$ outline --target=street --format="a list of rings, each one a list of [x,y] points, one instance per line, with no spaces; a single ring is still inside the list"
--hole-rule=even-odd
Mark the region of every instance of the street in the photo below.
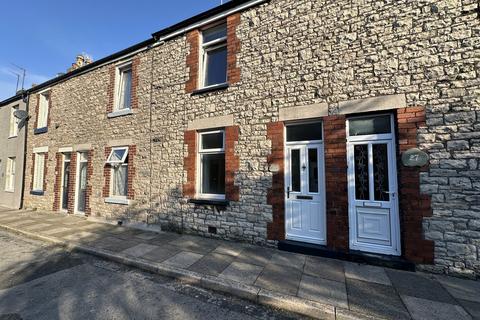
[[[40,242],[2,231],[0,232],[0,320],[39,319],[214,319],[286,319],[299,318],[295,315],[281,312],[231,297],[183,284],[171,279],[143,272],[83,254],[67,252]]]

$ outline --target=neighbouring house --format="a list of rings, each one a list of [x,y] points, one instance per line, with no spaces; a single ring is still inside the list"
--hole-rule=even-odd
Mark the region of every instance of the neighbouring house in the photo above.
[[[373,259],[388,263],[413,264],[424,270],[477,277],[480,271],[480,137],[479,22],[477,1],[393,2],[366,1],[258,0],[234,0],[153,34],[151,38],[105,58],[73,70],[29,90],[30,126],[28,130],[24,202],[26,207],[98,217],[114,221],[153,224],[171,230],[350,259]]]
[[[24,164],[26,128],[25,129],[26,120],[22,121],[22,118],[15,112],[20,110],[24,112],[24,116],[28,116],[26,100],[27,96],[21,90],[17,95],[0,103],[0,206],[15,209],[21,208],[24,176]]]

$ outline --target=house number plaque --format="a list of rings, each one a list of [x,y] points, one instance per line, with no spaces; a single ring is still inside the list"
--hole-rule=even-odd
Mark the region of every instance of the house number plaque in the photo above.
[[[417,148],[412,148],[405,151],[402,155],[401,159],[403,165],[409,167],[421,167],[427,164],[429,159],[429,158],[428,154],[424,152]]]

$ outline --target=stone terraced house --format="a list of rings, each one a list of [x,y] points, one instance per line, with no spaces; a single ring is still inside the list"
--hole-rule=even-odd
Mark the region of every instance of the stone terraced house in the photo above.
[[[392,1],[234,0],[153,34],[148,40],[58,77],[30,89],[24,207],[90,216],[127,223],[143,223],[171,230],[350,259],[361,259],[474,277],[480,274],[480,32],[479,5],[476,0]]]

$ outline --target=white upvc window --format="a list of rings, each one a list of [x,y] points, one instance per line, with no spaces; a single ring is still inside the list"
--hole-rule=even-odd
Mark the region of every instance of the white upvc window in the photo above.
[[[50,102],[50,92],[44,92],[39,94],[39,100],[40,98],[39,105],[37,119],[37,129],[43,128],[47,127],[48,123],[49,104]]]
[[[33,184],[33,190],[31,191],[43,191],[44,185],[44,179],[45,157],[45,153],[42,153],[38,152],[40,153],[35,153],[34,169]]]
[[[16,137],[18,134],[18,127],[19,119],[15,117],[14,113],[20,108],[17,106],[15,106],[11,108],[10,121],[9,133],[9,137]]]
[[[201,52],[201,69],[200,86],[204,88],[210,87],[227,83],[227,27],[226,23],[224,23],[202,31]]]
[[[199,170],[197,186],[198,193],[197,198],[224,200],[225,198],[225,130],[215,130],[211,131],[199,132],[198,165]]]
[[[5,191],[12,192],[14,192],[15,180],[16,161],[16,157],[10,157],[7,159],[6,170]]]
[[[113,198],[119,198],[126,199],[128,195],[128,147],[117,147],[113,148],[106,162],[111,165],[111,175],[110,196]]]
[[[114,111],[120,111],[124,110],[131,109],[132,70],[132,61],[116,66],[116,79],[115,96]]]

